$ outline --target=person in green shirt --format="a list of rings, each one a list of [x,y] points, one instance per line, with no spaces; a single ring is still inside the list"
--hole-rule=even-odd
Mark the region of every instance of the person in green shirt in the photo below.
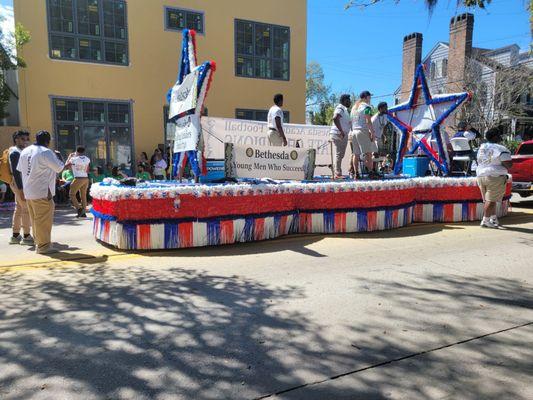
[[[139,164],[137,169],[136,178],[140,180],[151,180],[151,176],[150,173],[145,170],[145,168],[144,164]]]
[[[62,172],[61,179],[62,187],[66,189],[67,188],[69,187],[71,182],[74,180],[74,176],[72,170],[70,169],[66,169]]]
[[[113,169],[114,168],[112,163],[107,163],[103,173],[105,178],[110,177],[114,176],[113,175],[112,173]]]
[[[129,177],[126,174],[120,170],[120,168],[115,166],[115,167],[112,168],[111,173],[111,178],[115,179],[116,180],[121,180]]]
[[[60,203],[68,202],[68,196],[70,189],[71,184],[74,179],[73,171],[69,168],[62,172],[58,182],[59,190],[57,200]]]
[[[89,176],[91,183],[99,183],[103,181],[106,176],[104,175],[103,170],[101,166],[100,166],[93,168],[93,169],[89,174]]]
[[[352,130],[350,133],[352,146],[352,161],[356,172],[358,168],[359,160],[363,157],[366,168],[371,178],[374,176],[374,165],[372,153],[377,151],[375,144],[376,137],[371,119],[373,112],[371,105],[371,93],[368,91],[363,91],[354,105],[351,110]]]

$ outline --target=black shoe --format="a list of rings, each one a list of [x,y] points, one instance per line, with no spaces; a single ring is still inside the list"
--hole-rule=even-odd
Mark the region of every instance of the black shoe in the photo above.
[[[82,213],[82,209],[78,209],[77,212],[77,217],[79,218],[81,217],[83,212]]]
[[[87,216],[85,212],[82,212],[80,216],[78,217],[82,218],[86,218]]]

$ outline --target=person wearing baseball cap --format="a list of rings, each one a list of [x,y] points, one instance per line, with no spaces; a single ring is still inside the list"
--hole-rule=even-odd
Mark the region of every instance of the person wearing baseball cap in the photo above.
[[[36,143],[25,148],[20,155],[17,170],[21,173],[23,185],[24,196],[27,201],[30,218],[33,231],[37,254],[48,254],[57,252],[51,244],[51,234],[55,205],[53,199],[55,194],[56,180],[56,175],[63,170],[64,165],[53,151],[48,148],[51,138],[49,132],[45,131],[39,131],[36,136]]]
[[[370,104],[372,94],[366,90],[361,92],[359,98],[355,103],[351,110],[352,130],[350,134],[350,139],[352,150],[352,161],[357,172],[359,158],[362,154],[364,158],[364,164],[371,175],[373,172],[373,167],[372,153],[377,152],[376,137],[371,119],[373,113]]]

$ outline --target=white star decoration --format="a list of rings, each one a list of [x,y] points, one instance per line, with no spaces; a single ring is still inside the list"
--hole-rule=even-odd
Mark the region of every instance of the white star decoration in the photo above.
[[[420,148],[446,176],[449,172],[446,149],[440,130],[441,124],[456,110],[459,105],[469,98],[469,92],[455,93],[432,96],[425,76],[422,64],[417,67],[409,100],[388,110],[388,118],[402,133],[394,170],[395,174],[400,174],[403,158],[407,154],[412,154]],[[407,146],[411,135],[413,139],[413,146],[408,151]],[[430,143],[433,139],[436,143],[438,150],[434,150]]]

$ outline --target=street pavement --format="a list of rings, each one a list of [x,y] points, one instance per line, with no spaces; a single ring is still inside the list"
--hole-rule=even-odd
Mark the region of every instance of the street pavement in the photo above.
[[[100,245],[91,238],[91,220],[75,220],[72,210],[58,209],[53,235],[63,251],[53,258],[37,255],[22,246],[8,246],[9,215],[0,213],[0,400],[29,399],[304,399],[403,399],[527,400],[533,398],[533,201],[516,200],[503,230],[480,229],[477,223],[453,224],[418,224],[393,231],[340,235],[303,235],[262,242],[207,248],[152,252],[124,253]]]

